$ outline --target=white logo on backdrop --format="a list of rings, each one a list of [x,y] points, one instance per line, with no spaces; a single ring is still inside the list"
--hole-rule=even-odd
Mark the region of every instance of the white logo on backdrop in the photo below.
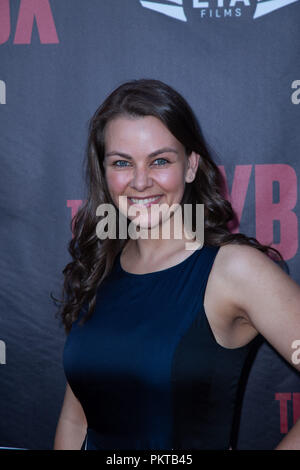
[[[292,103],[297,105],[300,104],[300,80],[294,80],[291,85],[292,88],[295,89],[296,89],[296,91],[292,93],[291,98]]]
[[[6,104],[6,85],[4,81],[2,80],[0,80],[0,104]]]
[[[4,341],[2,340],[0,340],[0,364],[6,364],[6,345]]]
[[[242,8],[235,8],[237,3],[243,3],[245,7],[251,6],[250,2],[254,0],[225,0],[227,3],[225,8],[224,5],[224,0],[217,0],[217,7],[213,6],[211,0],[205,1],[197,0],[193,0],[193,7],[196,9],[200,9],[200,17],[212,17],[216,18],[233,16],[238,17],[242,15]],[[184,10],[183,0],[165,0],[165,2],[160,2],[144,0],[140,0],[140,4],[144,7],[166,15],[173,18],[186,22],[187,20]],[[255,19],[265,15],[299,0],[257,0],[256,7],[253,17]]]

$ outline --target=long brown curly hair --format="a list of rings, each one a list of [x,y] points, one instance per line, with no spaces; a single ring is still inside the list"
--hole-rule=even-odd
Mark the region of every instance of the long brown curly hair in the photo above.
[[[225,183],[219,168],[213,160],[199,124],[190,106],[180,94],[168,85],[158,80],[148,79],[130,80],[121,85],[112,92],[98,108],[89,122],[89,133],[86,152],[85,164],[86,196],[85,201],[71,221],[70,227],[73,232],[73,237],[67,247],[73,261],[67,264],[63,270],[64,280],[61,300],[57,299],[51,294],[52,299],[60,304],[57,314],[63,323],[66,333],[70,331],[72,324],[78,317],[80,311],[85,309],[84,322],[93,314],[95,308],[97,289],[111,271],[117,254],[122,250],[128,239],[110,238],[102,240],[97,236],[96,225],[100,222],[95,210],[99,205],[107,203],[115,205],[108,191],[103,162],[105,154],[104,132],[106,124],[119,115],[134,117],[154,116],[162,122],[184,147],[188,157],[193,150],[200,155],[199,164],[194,180],[186,185],[181,204],[191,204],[193,222],[195,218],[196,204],[204,204],[204,245],[220,246],[232,243],[250,245],[265,253],[281,265],[286,265],[280,252],[269,245],[263,245],[255,238],[239,233],[231,233],[228,227],[228,222],[235,223],[237,219],[230,202],[224,196]],[[116,222],[118,231],[118,219]]]

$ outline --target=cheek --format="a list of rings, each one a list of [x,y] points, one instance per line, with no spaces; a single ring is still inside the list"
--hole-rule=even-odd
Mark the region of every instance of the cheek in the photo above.
[[[126,176],[125,172],[120,173],[112,172],[107,171],[106,178],[107,183],[109,191],[112,193],[117,194],[121,193],[127,185],[128,183],[128,176]]]
[[[184,185],[184,178],[183,169],[181,168],[175,167],[166,172],[162,172],[158,175],[156,179],[157,183],[161,185],[164,189],[173,192],[177,192],[180,190],[182,185]]]

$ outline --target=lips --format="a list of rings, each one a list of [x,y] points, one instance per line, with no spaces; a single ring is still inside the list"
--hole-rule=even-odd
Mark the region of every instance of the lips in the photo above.
[[[159,196],[163,196],[160,194],[154,194],[156,195],[152,195],[141,197],[137,197],[139,196],[134,197],[134,196],[132,197],[126,196],[131,199],[136,199],[141,200],[146,199],[155,198]]]
[[[157,195],[155,196],[143,198],[132,198],[128,197],[129,204],[132,205],[136,205],[148,207],[152,204],[157,203],[162,197],[162,195]]]

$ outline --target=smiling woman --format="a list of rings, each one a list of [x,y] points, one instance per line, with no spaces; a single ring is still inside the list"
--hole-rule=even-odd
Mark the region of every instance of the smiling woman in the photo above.
[[[291,365],[295,366],[291,358],[291,345],[300,338],[299,323],[300,288],[275,261],[284,264],[280,252],[243,234],[231,234],[227,225],[235,217],[231,204],[222,195],[222,175],[212,159],[193,111],[183,97],[172,88],[158,80],[141,79],[124,83],[111,93],[96,111],[90,122],[86,164],[87,195],[85,203],[71,222],[74,234],[68,249],[73,259],[65,268],[60,314],[67,334],[63,360],[67,381],[66,394],[55,437],[54,449],[235,449],[239,418],[239,405],[251,361],[264,336]],[[97,208],[101,204],[111,204],[126,222],[128,232],[124,238],[117,219],[117,237],[98,238],[96,228],[98,223]],[[189,252],[185,247],[190,234],[186,232],[185,205],[192,207],[191,229],[196,231],[197,204],[204,204],[204,245]],[[299,430],[295,426],[278,448],[300,448]],[[145,237],[131,237],[130,223],[134,223]],[[163,232],[168,223],[170,227],[169,236],[164,239]],[[175,231],[179,213],[181,222],[181,232]],[[131,210],[142,211],[138,221]]]
[[[180,204],[184,191],[184,183],[189,182],[195,173],[199,162],[199,156],[192,152],[190,156],[186,156],[184,146],[175,138],[164,124],[157,118],[153,116],[134,118],[126,116],[120,116],[111,120],[107,125],[105,131],[105,143],[106,151],[104,161],[105,174],[109,192],[116,207],[131,220],[135,218],[127,212],[127,203],[124,207],[125,199],[118,200],[120,196],[125,196],[128,200],[129,206],[136,205],[147,207],[164,204],[166,209],[174,204]],[[169,211],[161,212],[155,211],[154,213],[149,210],[138,219],[140,229],[148,228],[152,229],[166,220]],[[121,150],[110,150],[115,148]]]

